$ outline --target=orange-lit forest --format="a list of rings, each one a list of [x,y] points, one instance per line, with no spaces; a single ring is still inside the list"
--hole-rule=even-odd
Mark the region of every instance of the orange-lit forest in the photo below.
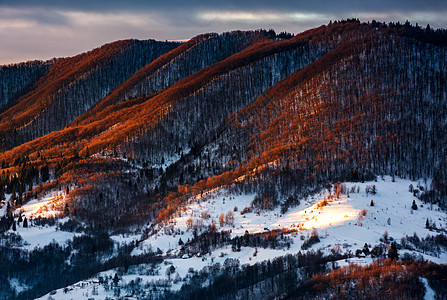
[[[139,241],[115,247],[109,236],[139,231],[148,236],[158,224],[168,224],[195,197],[202,197],[215,189],[225,187],[234,194],[256,194],[252,207],[267,211],[280,207],[281,214],[298,205],[300,200],[325,190],[335,182],[362,182],[385,176],[415,180],[431,179],[429,188],[417,196],[425,204],[447,209],[447,30],[396,23],[360,22],[356,19],[331,23],[295,35],[264,30],[200,35],[184,43],[129,40],[115,42],[76,56],[0,67],[0,201],[5,213],[0,216],[0,231],[5,241],[0,246],[6,249],[0,257],[10,263],[0,276],[0,297],[24,299],[35,297],[108,269],[141,264],[156,264],[165,258],[159,253],[130,256]],[[230,261],[216,269],[208,287],[202,286],[205,274],[190,274],[197,282],[155,299],[195,299],[201,294],[209,300],[218,297],[258,297],[257,290],[266,290],[268,295],[279,299],[330,298],[423,298],[423,285],[418,277],[424,277],[445,298],[445,266],[422,261],[397,263],[393,260],[379,260],[367,267],[351,266],[338,269],[330,266],[331,262],[347,258],[348,254],[327,255],[311,250],[266,263],[257,263],[247,267]],[[62,217],[66,222],[58,230],[80,233],[64,247],[54,243],[28,254],[9,246],[19,242],[8,234],[19,222],[21,207],[56,193],[55,216],[29,219],[34,226],[56,225]],[[288,231],[232,237],[229,232],[216,232],[216,226],[180,246],[193,252],[206,253],[219,245],[229,246],[235,252],[243,246],[271,248],[286,247]],[[29,288],[22,293],[9,290],[4,282],[15,276],[23,276]],[[29,273],[42,269],[46,280],[34,281]],[[72,277],[62,284],[56,280],[63,272],[71,272]],[[231,224],[232,213],[240,213],[237,207],[220,222]],[[441,236],[434,244],[447,247]],[[238,290],[226,290],[235,283]],[[312,247],[312,236],[306,240]]]

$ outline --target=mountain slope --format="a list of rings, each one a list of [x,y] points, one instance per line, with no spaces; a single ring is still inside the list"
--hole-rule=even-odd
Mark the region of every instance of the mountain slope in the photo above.
[[[249,32],[243,32],[237,31],[220,35],[214,34],[208,34],[200,35],[184,43],[180,46],[161,56],[149,64],[142,68],[89,111],[73,122],[77,125],[83,120],[88,117],[99,118],[95,114],[101,111],[103,115],[105,107],[132,98],[153,93],[168,87],[174,84],[179,80],[203,68],[222,60],[235,53],[261,40],[269,38],[268,32],[263,31]]]
[[[0,115],[0,133],[1,149],[6,150],[38,137],[63,128],[72,120],[82,114],[141,67],[178,45],[177,43],[167,43],[151,41],[144,41],[128,40],[112,43],[83,54],[70,58],[60,59],[47,70],[34,85],[33,89]]]
[[[40,150],[40,154],[46,158],[58,158],[61,149],[66,157],[73,153],[73,146],[67,147],[72,140],[80,140],[74,146],[82,158],[97,152],[108,155],[118,152],[122,155],[145,159],[151,168],[155,167],[162,160],[163,156],[171,157],[181,148],[188,149],[212,136],[213,132],[228,115],[252,101],[273,83],[277,82],[295,70],[308,64],[339,43],[330,37],[333,32],[344,36],[342,40],[355,40],[365,33],[356,31],[354,26],[337,25],[329,29],[322,27],[304,33],[289,40],[260,42],[216,64],[201,70],[181,80],[167,89],[155,95],[145,96],[122,104],[122,109],[99,118],[88,124],[70,127],[23,145],[5,153],[4,157],[11,155],[18,155],[36,157],[35,150]],[[117,217],[115,209],[122,205],[123,196],[117,197],[115,189],[105,191],[103,187],[96,191],[81,192],[85,184],[80,184],[75,178],[75,183],[79,188],[80,194],[72,194],[74,199],[73,207],[78,213],[99,216],[106,219]],[[176,185],[177,178],[167,174],[160,179],[152,169],[145,174],[154,174],[155,177],[147,176],[140,179],[145,192],[154,187],[153,179],[162,181],[154,183],[166,192],[166,177],[171,177],[169,186]],[[128,179],[115,175],[104,175],[110,178],[112,187],[117,180],[122,182],[119,186],[123,187]],[[66,169],[67,174],[59,184],[68,185],[74,184],[65,181],[73,179],[72,167]],[[108,200],[99,204],[95,201],[97,193],[101,193]],[[128,204],[131,208],[129,215],[144,208]],[[113,208],[105,211],[102,205]],[[64,148],[58,148],[61,143],[66,143]],[[210,101],[213,99],[225,99],[225,101]],[[195,112],[187,110],[191,107],[195,107]],[[213,115],[213,119],[206,119],[208,115]],[[101,162],[95,162],[95,166],[100,166]],[[110,186],[103,182],[102,186]]]
[[[205,144],[202,156],[177,165],[185,178],[190,177],[189,170],[211,155],[212,160],[223,166],[219,170],[230,171],[196,183],[193,187],[177,193],[176,206],[184,196],[236,182],[252,186],[255,180],[255,189],[260,195],[273,193],[274,203],[282,203],[285,209],[298,198],[313,190],[322,188],[326,183],[341,180],[366,180],[380,173],[411,178],[433,178],[433,184],[430,191],[424,195],[425,199],[446,206],[444,137],[446,116],[446,84],[442,79],[446,71],[445,47],[425,43],[396,34],[396,29],[382,26],[379,30],[370,31],[364,35],[364,39],[345,43],[271,88],[254,102],[240,110],[227,120],[215,142]],[[172,198],[166,198],[165,207],[172,206]],[[216,170],[209,175],[222,173]],[[296,196],[288,200],[290,193]]]
[[[3,151],[0,155],[0,254],[7,267],[0,272],[0,297],[34,298],[59,287],[55,298],[74,297],[88,293],[102,298],[122,295],[157,299],[220,298],[295,298],[303,294],[337,296],[321,286],[326,277],[321,275],[355,260],[364,265],[380,257],[412,259],[411,271],[399,287],[411,281],[416,289],[408,293],[422,298],[424,284],[442,296],[445,277],[435,274],[444,267],[424,262],[446,263],[446,180],[447,82],[447,32],[403,24],[360,23],[357,19],[332,23],[293,36],[264,30],[200,35],[184,44],[130,41],[112,43],[79,56],[55,61],[28,92],[2,113],[0,120]],[[358,289],[349,287],[365,280],[351,280],[348,275],[363,271],[347,269],[345,278],[333,270],[334,287],[346,288],[350,295],[357,295]],[[400,276],[404,267],[383,260],[384,267],[373,265],[360,270],[386,271],[389,276]],[[387,285],[381,281],[363,292],[367,293],[376,288],[386,295]],[[44,270],[37,279],[30,274],[37,270]],[[58,280],[66,274],[67,282]]]
[[[54,62],[52,61],[43,62],[39,61],[33,61],[35,62],[30,62],[0,66],[0,109],[4,110],[6,105],[10,105],[24,94],[32,87],[32,85],[49,67]]]
[[[251,133],[249,144],[243,142],[249,140],[247,136],[237,144],[246,146],[240,153],[251,153],[265,162],[276,161],[277,168],[284,168],[288,164],[294,169],[301,170],[304,177],[311,176],[313,180],[340,179],[352,179],[353,171],[358,178],[367,177],[369,173],[398,175],[411,178],[430,177],[444,177],[445,163],[444,143],[446,98],[447,90],[445,81],[440,80],[447,71],[445,48],[402,38],[385,35],[374,40],[369,37],[362,43],[339,48],[306,68],[297,72],[262,96],[252,105],[243,109],[231,120],[235,127]],[[242,155],[240,161],[254,159]],[[230,134],[223,139],[232,139]]]
[[[326,43],[325,39],[329,39],[328,31],[323,28],[319,28],[304,33],[290,40],[274,42],[262,42],[231,57],[212,66],[203,69],[176,83],[152,99],[152,95],[144,96],[129,108],[126,104],[125,109],[107,117],[95,119],[97,126],[85,126],[76,129],[72,127],[66,132],[67,138],[62,141],[72,141],[72,133],[77,130],[78,138],[89,138],[121,122],[125,123],[117,127],[111,132],[106,131],[104,136],[97,137],[89,143],[96,147],[102,148],[106,146],[110,149],[121,144],[126,140],[134,138],[159,121],[156,119],[162,116],[163,107],[176,102],[202,88],[217,77],[236,69],[250,64],[265,57],[269,57],[275,54],[290,51],[297,47],[303,47],[307,50],[308,45],[315,41],[317,49],[316,55],[322,51],[327,51],[335,41]],[[37,141],[30,146],[19,147],[10,155],[29,155],[31,149],[36,150],[43,147],[47,148],[54,144],[50,140],[57,140],[59,144],[65,133],[62,131],[54,134],[54,138],[44,138],[45,142],[38,142],[44,145],[39,147]],[[343,32],[344,28],[332,28],[331,30]],[[134,119],[129,118],[130,114],[136,114]],[[354,34],[351,28],[351,33],[346,35]],[[5,158],[10,156],[8,152]],[[270,85],[271,81],[266,83]]]
[[[445,83],[441,79],[445,73],[445,47],[422,43],[419,38],[407,38],[408,33],[400,28],[354,23],[338,23],[305,32],[288,40],[262,41],[263,34],[236,33],[220,36],[201,36],[168,53],[142,69],[90,111],[63,130],[56,131],[3,153],[1,157],[5,162],[20,162],[20,158],[28,157],[39,166],[49,163],[60,178],[57,185],[76,186],[81,192],[86,184],[85,179],[107,169],[121,156],[139,160],[140,164],[135,165],[130,161],[122,161],[111,169],[123,172],[127,168],[147,175],[139,178],[144,192],[175,190],[178,184],[196,184],[195,191],[213,187],[212,182],[231,184],[233,179],[246,175],[248,170],[268,168],[268,178],[275,176],[284,190],[283,197],[295,190],[304,192],[320,187],[328,180],[353,180],[370,177],[374,174],[391,174],[414,178],[424,176],[432,177],[439,190],[429,196],[437,199],[444,185],[442,180],[445,162],[444,150],[436,140],[442,141],[445,115]],[[178,77],[172,79],[173,84],[166,89],[136,98],[117,100],[129,93],[156,73],[177,68],[173,61],[181,60],[201,44],[210,43],[201,50],[215,47],[215,41],[228,41],[224,48],[230,51],[250,44],[254,36],[261,41],[225,59],[175,82]],[[116,216],[116,209],[123,200],[114,189],[105,190],[109,184],[98,184],[103,186],[89,191],[93,197],[73,194],[73,206],[79,211],[104,211],[94,200],[100,192],[109,200],[102,204],[112,207],[109,217]],[[130,179],[113,173],[102,177],[123,187]],[[164,170],[158,170],[165,158],[171,162],[181,158],[180,162]],[[214,175],[220,175],[206,183],[199,180]],[[243,41],[236,47],[228,47],[235,41]],[[96,168],[87,175],[78,172]],[[143,209],[131,204],[133,212]],[[417,143],[418,139],[429,139],[427,143]],[[415,156],[419,151],[422,155],[418,161]],[[426,120],[425,127],[421,126],[421,120]],[[101,154],[97,159],[91,154]],[[73,172],[77,164],[79,171]]]

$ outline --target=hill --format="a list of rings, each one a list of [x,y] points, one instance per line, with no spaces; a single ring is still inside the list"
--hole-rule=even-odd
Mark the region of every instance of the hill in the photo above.
[[[447,68],[447,31],[415,26],[350,20],[335,22],[294,35],[263,30],[200,35],[184,43],[128,40],[115,42],[74,57],[0,67],[0,75],[6,78],[1,88],[0,143],[0,226],[3,257],[10,266],[0,273],[2,297],[32,298],[62,287],[55,295],[74,297],[85,292],[78,285],[87,284],[92,295],[102,290],[101,297],[119,296],[120,287],[135,297],[164,299],[270,297],[294,299],[303,295],[327,297],[336,295],[320,286],[327,280],[319,274],[333,270],[336,285],[356,295],[352,279],[334,271],[359,257],[366,269],[346,269],[355,277],[368,268],[399,274],[403,271],[388,261],[374,262],[379,257],[407,258],[420,267],[408,264],[409,270],[421,269],[422,279],[413,274],[397,286],[411,283],[443,296],[442,277],[436,277],[431,269],[444,268],[447,194],[446,170]],[[386,285],[378,280],[377,289],[386,294]],[[65,283],[56,278],[70,273]],[[422,297],[417,291],[410,291],[408,296]],[[40,272],[41,278],[31,278],[32,272]],[[235,285],[232,275],[242,282]],[[437,265],[426,265],[426,259]]]

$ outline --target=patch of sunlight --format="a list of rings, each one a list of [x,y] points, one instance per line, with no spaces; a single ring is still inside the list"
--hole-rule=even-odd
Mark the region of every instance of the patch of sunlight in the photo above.
[[[292,229],[300,229],[323,228],[331,226],[338,225],[355,220],[359,215],[360,211],[352,207],[348,199],[344,198],[338,199],[329,202],[325,207],[319,207],[319,202],[305,209],[299,211],[286,214],[278,223],[272,224],[273,227],[282,227]]]
[[[63,210],[64,196],[60,195],[51,196],[44,198],[40,200],[35,199],[30,201],[18,209],[17,212],[22,213],[25,217],[30,218],[30,217],[34,218],[39,217],[45,218],[54,217],[58,216]]]

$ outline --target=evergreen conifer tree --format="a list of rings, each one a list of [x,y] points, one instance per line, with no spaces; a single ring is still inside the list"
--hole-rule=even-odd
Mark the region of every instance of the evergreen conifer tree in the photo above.
[[[417,203],[416,205],[415,201],[414,199],[411,207],[413,210],[417,210],[418,208]]]
[[[69,208],[68,203],[65,203],[64,211],[64,215],[67,216],[69,215]]]
[[[113,279],[113,282],[115,286],[117,286],[120,279],[119,278],[116,272],[115,275]]]
[[[397,246],[395,242],[392,242],[389,249],[388,254],[388,258],[395,260],[399,259],[398,258],[398,255]]]
[[[3,187],[0,187],[0,201],[2,201],[6,200],[4,189]]]

